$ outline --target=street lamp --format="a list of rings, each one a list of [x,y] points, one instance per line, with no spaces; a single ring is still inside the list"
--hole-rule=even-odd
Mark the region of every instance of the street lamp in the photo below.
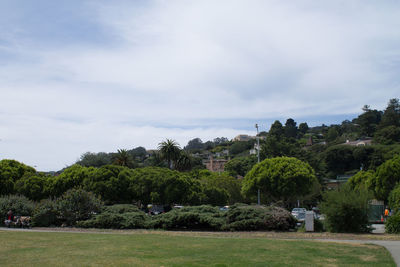
[[[257,131],[256,139],[257,141],[257,155],[258,163],[260,163],[260,156],[259,152],[260,148],[259,141],[259,132],[258,125],[256,122],[255,127]],[[258,205],[260,205],[260,190],[258,187],[257,201],[258,199]]]

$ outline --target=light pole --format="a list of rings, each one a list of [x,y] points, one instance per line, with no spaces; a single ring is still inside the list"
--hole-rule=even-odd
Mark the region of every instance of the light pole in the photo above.
[[[259,141],[259,134],[258,125],[256,122],[255,127],[257,131],[256,139],[257,141],[257,158],[259,164],[260,162],[260,156],[259,152],[260,148]],[[258,187],[257,201],[258,199],[258,205],[260,205],[260,190]]]

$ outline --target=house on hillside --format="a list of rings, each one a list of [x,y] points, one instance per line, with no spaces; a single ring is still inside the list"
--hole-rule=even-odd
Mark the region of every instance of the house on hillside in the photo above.
[[[364,146],[371,145],[372,143],[372,139],[358,139],[360,140],[352,141],[346,140],[346,143],[345,141],[344,145],[357,146]]]
[[[224,170],[225,164],[229,161],[225,159],[214,159],[212,155],[211,155],[208,160],[204,160],[203,163],[208,170],[212,172],[223,172]]]
[[[246,134],[242,134],[240,135],[239,135],[235,137],[234,137],[233,141],[248,141],[256,138],[254,136],[244,135]]]

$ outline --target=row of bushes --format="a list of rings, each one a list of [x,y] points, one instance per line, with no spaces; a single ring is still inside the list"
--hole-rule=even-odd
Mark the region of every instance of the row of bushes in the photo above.
[[[242,204],[232,205],[228,211],[222,211],[217,207],[207,205],[186,207],[178,209],[156,216],[149,216],[134,205],[126,204],[119,204],[105,207],[96,196],[81,189],[68,190],[61,198],[52,200],[48,199],[36,204],[23,196],[9,196],[0,198],[0,212],[5,215],[10,208],[15,214],[32,216],[32,225],[37,226],[57,226],[64,225],[88,228],[135,229],[139,228],[146,229],[189,230],[234,231],[271,230],[287,231],[296,227],[296,219],[285,209],[273,206],[253,206]]]

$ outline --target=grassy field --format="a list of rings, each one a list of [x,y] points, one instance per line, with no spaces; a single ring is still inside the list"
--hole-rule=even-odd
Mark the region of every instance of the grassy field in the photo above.
[[[314,242],[316,241],[284,240],[257,238],[180,236],[145,233],[122,234],[98,233],[66,233],[16,232],[0,231],[0,266],[126,266],[130,265],[137,266],[281,266],[285,265],[296,266],[339,266],[343,265],[362,266],[395,266],[393,261],[388,251],[380,246]]]

